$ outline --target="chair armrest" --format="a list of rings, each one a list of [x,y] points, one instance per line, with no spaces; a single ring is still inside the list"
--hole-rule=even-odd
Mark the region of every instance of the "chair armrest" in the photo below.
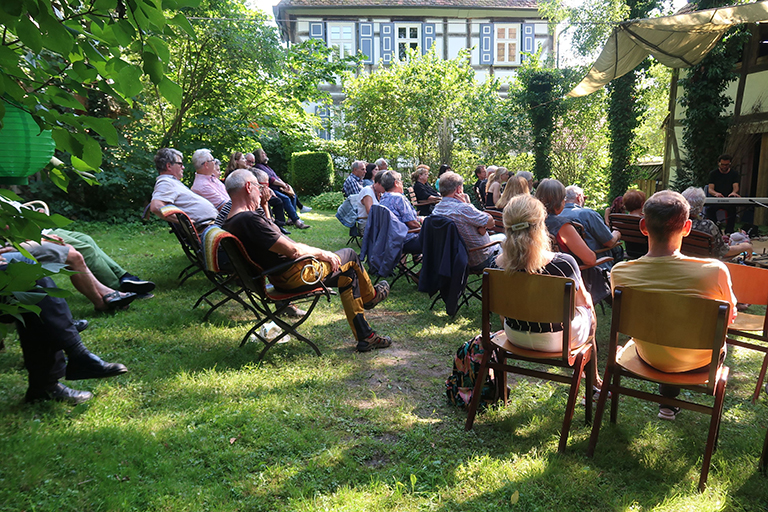
[[[472,248],[467,252],[473,252],[484,249],[488,248],[501,243],[500,241],[495,241],[484,245]]]
[[[613,261],[613,257],[606,256],[596,260],[595,265],[585,265],[583,264],[579,266],[580,270],[582,270],[590,268],[601,265],[605,263]]]
[[[269,276],[273,274],[278,274],[295,264],[307,260],[312,260],[319,261],[313,256],[309,255],[305,255],[296,259],[268,269],[264,270],[254,278],[261,278]]]

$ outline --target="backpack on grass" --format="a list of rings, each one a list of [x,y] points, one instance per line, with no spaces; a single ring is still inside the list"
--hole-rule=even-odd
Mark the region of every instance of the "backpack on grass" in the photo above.
[[[452,375],[446,380],[446,394],[449,402],[453,405],[461,407],[467,407],[472,399],[476,378],[479,372],[484,350],[482,346],[482,336],[478,335],[471,340],[464,343],[457,351],[454,361]],[[481,394],[481,407],[497,401],[496,385],[493,370],[489,368]],[[492,354],[491,361],[497,362],[496,354]]]

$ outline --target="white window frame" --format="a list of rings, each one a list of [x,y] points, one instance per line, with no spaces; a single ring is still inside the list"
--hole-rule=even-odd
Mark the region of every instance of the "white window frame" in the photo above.
[[[406,48],[412,48],[412,44],[415,43],[416,45],[415,49],[421,50],[422,42],[421,37],[422,23],[395,23],[395,58],[400,59],[400,43],[407,44]],[[405,28],[407,37],[403,38],[400,37],[400,29]],[[414,38],[410,37],[410,29],[416,28],[416,37]]]
[[[355,22],[337,22],[329,21],[327,24],[327,43],[329,47],[334,49],[335,53],[342,59],[347,56],[354,56],[356,53],[356,37]],[[349,31],[349,40],[343,37],[345,28]],[[334,39],[334,29],[338,29],[339,33],[339,37]],[[345,49],[343,44],[348,43],[349,48]]]
[[[493,27],[494,33],[493,49],[494,61],[494,65],[499,66],[519,66],[521,63],[522,27],[522,23],[495,23]],[[503,38],[499,38],[499,29],[503,29],[505,37],[510,29],[515,29],[516,38],[512,39],[507,37]],[[510,62],[507,58],[510,43],[515,45],[515,60]],[[499,44],[503,44],[504,53],[500,59],[499,49]]]

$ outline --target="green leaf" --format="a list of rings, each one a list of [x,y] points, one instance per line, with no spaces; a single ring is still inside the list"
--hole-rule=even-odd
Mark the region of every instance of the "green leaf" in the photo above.
[[[76,170],[85,171],[91,171],[95,169],[83,160],[73,155],[71,157],[71,162],[73,166]]]
[[[68,152],[72,155],[81,155],[83,151],[83,144],[72,135],[66,128],[60,127],[54,127],[52,135],[56,144],[57,149]]]
[[[132,41],[132,36],[125,30],[124,25],[120,22],[110,24],[112,32],[119,45],[125,47],[129,46]]]
[[[36,304],[46,297],[47,293],[36,292],[32,292],[14,291],[13,296],[22,303],[29,305]]]
[[[156,36],[152,36],[146,41],[152,49],[154,54],[157,55],[164,65],[167,65],[170,61],[170,51],[166,42]]]
[[[196,34],[193,28],[184,14],[179,13],[173,17],[169,22],[179,27],[183,30],[194,40],[196,40]]]
[[[63,107],[70,108],[77,110],[83,110],[84,106],[72,95],[60,89],[53,89],[50,98],[53,104]]]
[[[163,65],[155,54],[146,50],[142,56],[144,72],[148,75],[154,84],[159,84],[164,77],[163,69]]]
[[[23,3],[18,0],[0,0],[0,9],[5,12],[9,16],[15,18],[19,17],[22,13]]]
[[[181,87],[167,77],[164,77],[158,86],[161,95],[177,108],[181,106],[183,91]]]
[[[101,118],[86,116],[84,116],[79,119],[84,125],[92,129],[102,136],[109,145],[118,145],[118,136],[112,120],[108,118]]]
[[[59,288],[45,288],[46,294],[53,297],[62,298],[69,298],[72,294],[70,291]]]
[[[42,37],[39,28],[33,24],[28,16],[24,15],[18,21],[15,28],[16,34],[26,46],[30,48],[35,53],[39,53],[42,48]]]
[[[85,141],[83,155],[83,160],[93,169],[98,169],[102,161],[102,151],[98,142],[89,135],[85,135]]]
[[[115,80],[114,88],[121,92],[125,97],[132,97],[141,93],[143,89],[140,79],[141,77],[141,69],[134,65],[128,65],[119,71],[118,75]]]
[[[67,192],[68,185],[69,183],[69,179],[67,175],[59,169],[53,168],[48,172],[48,177],[51,181],[55,185],[60,189],[65,192]]]
[[[162,10],[158,9],[148,1],[144,1],[139,4],[140,8],[144,12],[150,23],[155,30],[161,31],[166,24],[166,20],[163,14]]]

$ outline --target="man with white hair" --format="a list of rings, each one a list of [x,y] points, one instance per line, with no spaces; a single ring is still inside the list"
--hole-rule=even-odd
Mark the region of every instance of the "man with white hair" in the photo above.
[[[343,193],[345,197],[360,193],[363,186],[363,178],[366,172],[366,167],[367,163],[365,161],[357,160],[351,164],[351,174],[346,179],[343,185]]]
[[[564,217],[577,222],[584,227],[584,240],[588,247],[594,251],[597,251],[604,248],[613,248],[620,240],[621,234],[618,230],[611,231],[605,224],[603,217],[594,210],[584,207],[585,198],[583,189],[575,185],[571,185],[566,188],[565,207],[558,217]]]
[[[379,171],[384,171],[388,170],[388,164],[387,160],[383,158],[380,158],[375,161],[375,163]]]
[[[266,189],[251,172],[246,170],[236,170],[227,177],[225,185],[232,200],[232,206],[229,217],[221,227],[236,236],[241,241],[252,260],[264,268],[272,268],[307,255],[316,258],[315,271],[321,273],[324,285],[331,287],[338,287],[348,323],[357,341],[357,351],[364,352],[391,346],[391,338],[376,334],[366,320],[364,311],[371,309],[388,296],[389,284],[382,280],[374,287],[354,250],[346,248],[334,253],[296,242],[283,235],[265,213],[268,196],[262,195]],[[269,280],[276,289],[291,290],[305,286],[302,276],[302,270],[306,262],[298,262],[281,273],[271,275]]]
[[[220,211],[222,207],[229,199],[224,184],[220,181],[216,175],[215,161],[209,149],[197,149],[192,156],[192,162],[195,169],[195,177],[191,190],[209,201]]]

